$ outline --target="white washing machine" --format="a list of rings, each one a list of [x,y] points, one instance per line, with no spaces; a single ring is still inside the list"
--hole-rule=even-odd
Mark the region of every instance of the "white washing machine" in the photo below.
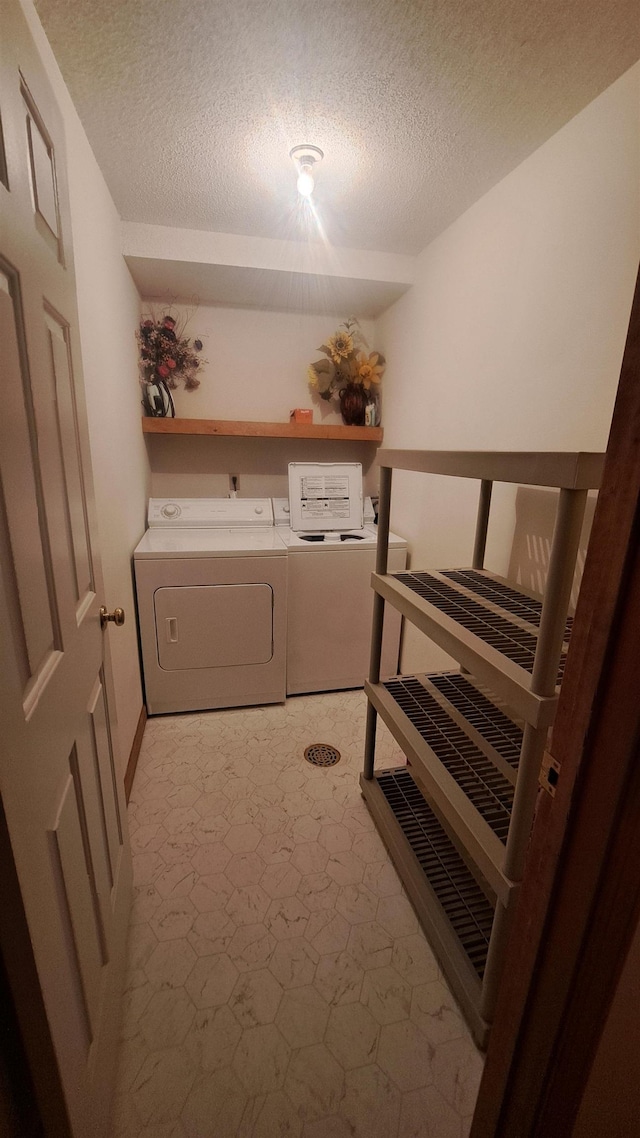
[[[147,710],[153,714],[281,702],[286,694],[287,549],[273,523],[271,499],[150,499],[147,531],[133,553]]]
[[[274,522],[288,550],[287,694],[292,694],[362,687],[368,674],[373,604],[370,576],[375,569],[377,537],[372,508],[366,524],[363,512],[362,473],[361,464],[315,464],[293,463],[289,465],[289,499],[274,499]],[[401,615],[390,609],[386,610],[381,673],[384,678],[397,674],[401,628]],[[407,548],[405,539],[390,534],[389,572],[406,569]]]

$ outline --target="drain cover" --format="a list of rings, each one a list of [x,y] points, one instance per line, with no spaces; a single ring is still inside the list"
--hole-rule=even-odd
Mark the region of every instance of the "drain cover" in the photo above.
[[[340,760],[341,756],[339,751],[333,746],[323,743],[317,743],[311,745],[305,749],[304,754],[305,759],[312,764],[321,767],[328,767],[337,764]]]

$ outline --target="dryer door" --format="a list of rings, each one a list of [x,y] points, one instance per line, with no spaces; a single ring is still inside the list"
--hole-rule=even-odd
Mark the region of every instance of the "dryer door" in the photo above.
[[[267,663],[273,656],[273,591],[270,585],[263,583],[158,588],[154,594],[154,602],[159,666],[165,670],[203,669]]]

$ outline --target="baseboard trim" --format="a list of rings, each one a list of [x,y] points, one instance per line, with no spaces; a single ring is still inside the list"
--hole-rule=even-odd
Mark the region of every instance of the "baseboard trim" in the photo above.
[[[124,781],[126,803],[128,804],[136,770],[147,718],[147,713],[146,708],[143,704],[140,714],[127,765]]]

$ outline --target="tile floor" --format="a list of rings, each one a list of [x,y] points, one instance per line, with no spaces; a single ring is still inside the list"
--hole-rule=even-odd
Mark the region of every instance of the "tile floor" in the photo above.
[[[148,722],[129,808],[136,890],[129,941],[129,966],[112,1138],[466,1138],[483,1063],[449,992],[360,795],[357,779],[362,762],[366,701],[362,691],[291,698],[284,705],[156,718]],[[330,769],[314,768],[303,759],[304,748],[312,742],[330,742],[342,752],[341,763]],[[377,756],[382,766],[400,765],[404,757],[381,724]]]

